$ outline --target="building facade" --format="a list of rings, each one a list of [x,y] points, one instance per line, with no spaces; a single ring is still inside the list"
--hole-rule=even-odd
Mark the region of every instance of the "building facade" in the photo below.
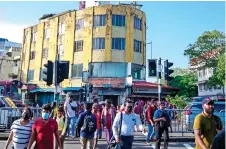
[[[0,81],[8,81],[14,79],[18,79],[20,62],[20,57],[21,49],[19,48],[9,48],[11,49],[7,49],[9,50],[7,51],[5,56],[0,56]]]
[[[211,88],[208,88],[206,83],[213,74],[213,68],[203,68],[198,70],[198,95],[201,96],[207,96],[222,95],[224,94],[223,90],[224,89],[219,86],[215,86]]]
[[[47,87],[45,83],[42,80],[42,73],[43,65],[49,60],[56,61],[57,52],[60,56],[60,60],[70,61],[70,66],[69,79],[65,80],[61,83],[62,90],[69,91],[79,91],[82,84],[82,72],[84,71],[89,73],[89,83],[93,84],[94,88],[93,95],[99,95],[101,99],[110,98],[118,102],[121,98],[125,97],[127,87],[126,84],[126,77],[132,75],[134,80],[145,80],[146,52],[146,47],[145,43],[146,39],[146,17],[144,12],[129,5],[105,5],[101,6],[96,6],[77,11],[69,11],[41,20],[39,24],[24,29],[24,35],[23,50],[21,54],[22,59],[21,70],[21,80],[26,83],[37,84],[39,88],[36,92],[42,93],[41,89],[54,88],[54,86]]]
[[[9,49],[12,48],[22,48],[22,45],[19,43],[14,42],[7,40],[9,39],[4,38],[0,38],[0,56],[4,56]]]
[[[213,74],[213,69],[215,68],[205,67],[204,68],[204,63],[200,63],[201,60],[199,58],[195,58],[191,60],[190,65],[190,69],[196,70],[197,71],[198,81],[197,83],[198,87],[198,96],[220,96],[224,95],[224,90],[223,88],[219,86],[215,86],[211,88],[208,87],[206,83]],[[215,49],[210,52],[206,52],[203,56],[207,58],[210,58],[211,56],[215,56],[219,54],[220,50],[221,49]]]

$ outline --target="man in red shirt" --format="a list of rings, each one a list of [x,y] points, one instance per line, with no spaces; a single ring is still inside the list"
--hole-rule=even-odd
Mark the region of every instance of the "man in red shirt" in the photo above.
[[[97,111],[101,109],[98,109],[98,104],[96,103],[94,103],[92,108],[92,112],[95,116],[96,118],[97,128],[94,134],[94,149],[96,148],[99,134],[102,133],[101,126],[101,115],[100,111]]]
[[[32,133],[29,141],[28,148],[29,149],[31,149],[31,147],[34,141],[36,141],[35,148],[36,149],[54,149],[54,134],[59,148],[60,149],[62,149],[62,146],[61,146],[59,137],[58,132],[58,126],[56,121],[50,117],[51,107],[49,104],[45,104],[42,108],[42,118],[36,120],[33,125],[32,129]]]
[[[154,121],[153,119],[154,113],[157,109],[155,107],[154,100],[153,100],[148,104],[148,108],[146,114],[147,117],[146,118],[148,129],[148,134],[146,140],[147,143],[150,143],[150,138],[152,138],[154,134],[154,128],[153,130],[154,126]]]

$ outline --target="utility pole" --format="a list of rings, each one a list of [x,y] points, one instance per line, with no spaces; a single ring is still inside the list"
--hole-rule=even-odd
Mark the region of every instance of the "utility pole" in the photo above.
[[[161,63],[161,56],[158,61],[158,95],[159,105],[161,101],[161,94],[162,90],[161,77],[162,72]]]
[[[57,97],[59,84],[57,82],[57,70],[58,66],[57,65],[60,60],[59,52],[58,54],[57,52],[56,62],[55,60],[54,75],[55,73],[54,80],[55,87],[54,98],[55,103],[57,101]]]

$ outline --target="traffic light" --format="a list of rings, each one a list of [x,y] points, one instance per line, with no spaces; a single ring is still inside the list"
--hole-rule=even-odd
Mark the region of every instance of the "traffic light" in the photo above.
[[[44,80],[47,84],[49,86],[53,84],[53,62],[48,60],[48,63],[43,65],[45,66],[43,67],[45,67],[43,71],[43,82]]]
[[[57,79],[56,77],[57,84],[61,83],[64,79],[68,79],[69,69],[69,61],[57,61]]]
[[[171,69],[168,69],[173,66],[173,63],[172,62],[168,62],[168,60],[165,60],[164,63],[164,72],[165,76],[164,74],[165,78],[165,81],[166,79],[167,83],[173,80],[173,77],[169,76],[175,71]]]
[[[93,91],[93,85],[91,83],[89,86],[89,93],[92,93]]]
[[[85,102],[86,101],[87,89],[87,85],[83,86],[82,85],[80,92],[81,90],[81,100],[82,98]]]
[[[155,59],[149,59],[148,62],[148,76],[151,77],[156,77],[157,75],[157,60]]]

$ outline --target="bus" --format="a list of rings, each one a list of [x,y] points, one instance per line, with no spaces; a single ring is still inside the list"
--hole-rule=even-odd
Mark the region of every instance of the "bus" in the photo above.
[[[23,83],[21,81],[17,80],[13,80],[11,81],[0,81],[0,96],[5,96],[11,98],[13,100],[20,100],[20,95],[19,97],[18,89],[21,89],[23,85]]]

